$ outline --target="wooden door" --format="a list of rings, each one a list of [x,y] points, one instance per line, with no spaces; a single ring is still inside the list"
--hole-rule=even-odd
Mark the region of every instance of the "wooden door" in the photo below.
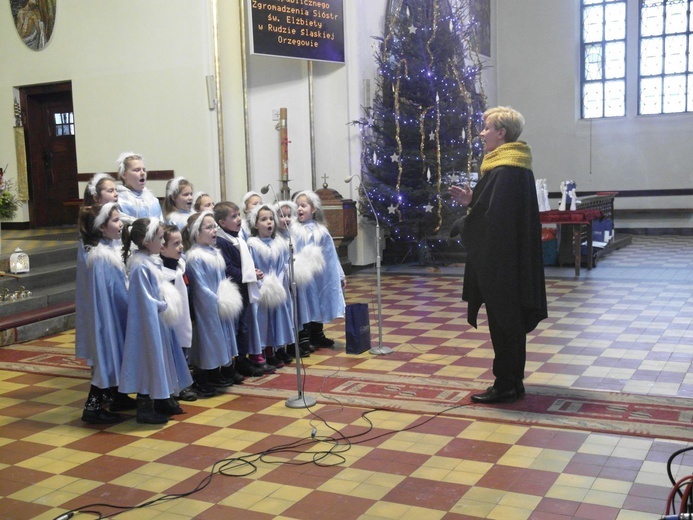
[[[30,193],[30,227],[43,227],[75,224],[75,213],[73,208],[65,205],[66,200],[79,198],[75,138],[75,127],[71,87],[70,83],[24,87],[21,92],[25,108],[25,136],[27,147],[27,159]]]

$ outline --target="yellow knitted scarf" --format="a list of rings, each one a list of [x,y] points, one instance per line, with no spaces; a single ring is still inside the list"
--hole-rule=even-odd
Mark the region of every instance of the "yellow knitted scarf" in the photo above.
[[[502,166],[508,166],[517,167],[532,170],[532,160],[531,149],[528,144],[522,140],[503,144],[494,150],[484,156],[481,166],[481,175],[484,175],[493,169]]]

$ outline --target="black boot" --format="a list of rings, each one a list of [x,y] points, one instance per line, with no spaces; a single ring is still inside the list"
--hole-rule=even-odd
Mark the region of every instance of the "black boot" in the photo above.
[[[154,399],[154,410],[164,415],[168,415],[168,416],[181,414],[185,413],[178,403],[172,396],[167,399]]]
[[[119,392],[117,387],[110,387],[110,398],[109,409],[111,412],[115,412],[133,410],[137,409],[137,401],[128,395],[123,393]]]
[[[228,366],[222,366],[220,370],[223,378],[233,381],[233,384],[241,384],[245,379],[245,377],[239,373],[234,369],[233,364]]]
[[[310,334],[306,325],[299,333],[299,341],[298,341],[300,356],[303,357],[308,357],[313,352],[315,352],[315,348],[311,345],[310,340]]]
[[[234,362],[236,371],[243,376],[248,377],[262,377],[265,373],[263,370],[253,365],[253,364],[247,357],[243,356],[236,357]]]
[[[88,397],[83,409],[82,421],[89,424],[113,424],[123,420],[119,414],[109,412],[104,406],[106,391],[95,386],[91,385]]]
[[[208,382],[211,386],[219,388],[224,388],[232,386],[234,384],[233,380],[225,377],[224,376],[219,368],[216,369],[208,370],[207,373],[208,374],[207,379]]]
[[[142,394],[137,394],[137,406],[136,419],[139,424],[163,424],[169,421],[168,416],[156,411],[154,407],[154,402],[148,395]]]
[[[285,348],[286,347],[281,347],[276,350],[275,355],[278,359],[279,359],[286,365],[292,362],[293,361],[293,357],[289,354]]]
[[[197,394],[199,397],[204,398],[213,397],[219,395],[220,391],[209,383],[209,375],[207,370],[195,369],[193,375],[193,383],[191,387]]]
[[[310,335],[310,343],[317,348],[330,347],[334,347],[334,341],[326,337],[323,331],[323,324],[318,322],[311,322],[308,324],[308,328]]]

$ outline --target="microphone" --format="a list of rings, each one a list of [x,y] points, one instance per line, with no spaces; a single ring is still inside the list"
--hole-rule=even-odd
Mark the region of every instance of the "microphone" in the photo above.
[[[358,177],[361,178],[357,175],[353,175],[346,177],[344,180],[345,183],[350,183],[353,179]]]
[[[274,203],[278,202],[278,199],[275,191],[272,185],[268,183],[268,185],[263,186],[260,191],[263,195],[268,193],[271,190],[274,197]]]

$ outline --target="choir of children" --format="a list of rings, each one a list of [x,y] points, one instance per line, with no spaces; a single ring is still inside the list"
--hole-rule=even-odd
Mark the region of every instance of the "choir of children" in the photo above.
[[[118,412],[135,408],[138,423],[163,424],[173,415],[184,413],[178,401],[217,396],[222,388],[241,383],[245,377],[260,377],[293,362],[297,340],[301,356],[334,343],[325,337],[321,325],[343,315],[345,279],[323,217],[320,200],[313,191],[302,191],[291,201],[282,201],[273,206],[263,203],[259,194],[251,191],[242,198],[243,210],[232,202],[214,203],[209,195],[200,191],[193,196],[193,185],[181,176],[167,183],[163,212],[155,196],[146,187],[146,169],[141,156],[128,151],[117,159],[122,187],[106,174],[97,174],[88,185],[79,217],[80,243],[77,268],[76,353],[92,367],[92,385],[83,410],[82,421],[93,424],[110,424],[124,419]],[[294,304],[290,288],[292,275],[296,281],[299,337],[295,336]]]

